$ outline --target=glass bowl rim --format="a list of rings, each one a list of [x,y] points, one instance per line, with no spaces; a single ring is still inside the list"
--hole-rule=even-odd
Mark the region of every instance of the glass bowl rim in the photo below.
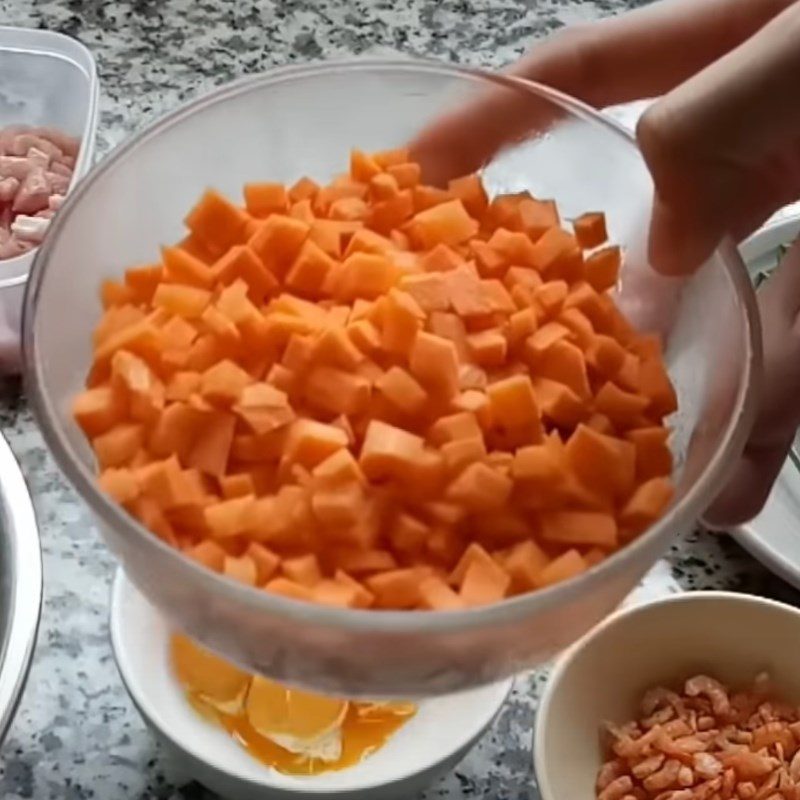
[[[490,605],[455,611],[386,611],[343,609],[286,598],[241,584],[201,566],[153,534],[98,488],[95,475],[85,468],[68,442],[51,399],[43,391],[42,367],[36,333],[36,309],[43,279],[58,237],[81,199],[101,177],[147,142],[205,108],[265,86],[328,74],[369,71],[424,73],[504,87],[537,96],[592,124],[606,129],[637,150],[635,139],[625,127],[586,104],[552,88],[528,80],[480,69],[421,59],[355,58],[280,67],[226,83],[170,111],[119,145],[90,171],[67,197],[42,245],[38,249],[25,291],[22,325],[23,365],[31,408],[55,461],[86,504],[103,525],[120,530],[178,570],[188,569],[208,593],[286,621],[316,625],[342,631],[401,635],[474,630],[527,617],[578,596],[590,595],[595,587],[624,572],[631,557],[669,529],[693,523],[704,510],[703,503],[722,482],[730,465],[743,449],[755,412],[756,386],[761,374],[761,332],[754,291],[735,244],[727,237],[717,250],[742,309],[749,349],[744,368],[744,381],[722,441],[700,478],[679,503],[645,533],[584,574],[550,587],[512,597]]]

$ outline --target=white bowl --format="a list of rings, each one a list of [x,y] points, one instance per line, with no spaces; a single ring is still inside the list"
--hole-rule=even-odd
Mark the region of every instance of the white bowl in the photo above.
[[[113,585],[110,623],[113,651],[123,682],[144,719],[194,778],[223,796],[246,800],[266,798],[334,797],[338,800],[382,800],[413,796],[455,766],[479,740],[505,702],[514,681],[508,680],[467,692],[421,701],[417,712],[380,750],[352,768],[311,777],[284,775],[256,761],[222,729],[202,719],[189,705],[170,668],[168,650],[170,630],[164,618],[152,607],[120,570]]]
[[[595,800],[595,781],[602,758],[599,733],[603,721],[622,722],[635,718],[643,692],[654,685],[670,685],[698,673],[710,674],[731,686],[748,685],[760,671],[768,671],[781,697],[800,704],[800,610],[762,598],[723,592],[705,592],[680,595],[617,613],[568,650],[557,662],[540,702],[534,733],[534,765],[542,800]]]

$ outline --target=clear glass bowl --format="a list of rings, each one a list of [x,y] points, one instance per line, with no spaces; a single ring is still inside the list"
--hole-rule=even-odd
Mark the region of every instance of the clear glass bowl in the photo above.
[[[31,400],[46,440],[61,468],[94,513],[103,536],[136,586],[178,627],[246,667],[280,679],[336,694],[355,696],[418,696],[449,692],[495,680],[544,661],[592,627],[618,605],[679,532],[691,526],[713,496],[741,448],[752,417],[752,392],[760,367],[760,341],[753,292],[736,250],[728,241],[690,281],[676,282],[655,277],[646,262],[644,245],[652,185],[634,142],[623,129],[581,104],[541,86],[470,70],[419,62],[358,61],[278,70],[230,84],[181,108],[118,148],[81,183],[60,212],[31,273],[25,308],[24,345]],[[351,146],[374,150],[403,145],[443,113],[489,90],[495,101],[514,97],[519,114],[508,122],[521,133],[521,120],[534,122],[537,132],[519,135],[484,166],[491,191],[530,190],[535,196],[556,198],[564,218],[600,208],[607,213],[611,238],[627,249],[619,298],[639,321],[665,329],[669,369],[679,394],[680,412],[674,417],[677,497],[665,517],[642,537],[582,577],[555,587],[474,610],[444,613],[351,611],[299,603],[240,585],[196,565],[152,535],[96,488],[92,452],[70,415],[71,398],[81,387],[91,358],[90,333],[99,315],[98,286],[130,265],[158,258],[158,245],[181,239],[183,216],[208,185],[239,198],[243,182],[261,179],[292,182],[305,174],[324,181],[344,169]],[[505,123],[497,114],[486,123],[497,133]],[[464,129],[464,144],[470,148],[475,129]]]

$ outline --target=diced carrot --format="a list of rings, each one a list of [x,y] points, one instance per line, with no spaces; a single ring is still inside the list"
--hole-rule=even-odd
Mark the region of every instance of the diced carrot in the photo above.
[[[532,540],[528,539],[512,546],[501,562],[503,567],[511,579],[511,589],[515,592],[525,592],[536,588],[537,582],[537,577],[550,561],[546,553]]]
[[[507,257],[499,250],[493,247],[488,243],[478,239],[472,239],[469,244],[470,249],[475,258],[480,273],[482,277],[491,277],[502,276],[506,271],[509,265]]]
[[[594,413],[585,420],[587,426],[601,433],[608,435],[612,435],[616,433],[615,428],[610,419],[606,415],[599,413]]]
[[[544,378],[537,378],[534,382],[534,391],[543,417],[556,425],[567,428],[573,427],[586,418],[589,411],[588,404],[583,400],[569,387],[561,383]]]
[[[306,240],[288,271],[285,278],[286,287],[305,296],[317,297],[321,295],[321,289],[330,271],[336,267],[336,262],[321,248],[311,240]]]
[[[475,437],[455,440],[445,443],[439,448],[445,463],[446,467],[451,474],[455,474],[471,463],[484,460],[487,454],[483,438]]]
[[[533,442],[541,439],[542,433],[540,414],[534,390],[530,378],[526,375],[516,375],[490,384],[487,389],[487,395],[490,404],[493,423],[506,429],[526,428],[530,430]]]
[[[641,360],[639,367],[638,382],[639,390],[650,402],[649,410],[659,417],[667,416],[675,411],[678,406],[676,392],[669,378],[663,361],[659,358],[649,357]]]
[[[315,599],[312,589],[296,583],[286,578],[279,577],[268,581],[264,587],[266,591],[286,597],[290,599],[311,602]]]
[[[223,569],[223,574],[232,579],[250,586],[257,586],[258,572],[256,564],[249,555],[245,554],[239,557],[230,556],[226,555],[224,560]]]
[[[336,451],[347,446],[347,435],[338,427],[318,422],[312,419],[302,418],[292,424],[286,443],[284,458],[291,464],[300,464],[305,467],[312,468],[319,464]]]
[[[368,424],[360,454],[359,463],[364,472],[371,481],[406,474],[423,451],[423,439],[404,430],[373,419]]]
[[[364,200],[358,197],[342,197],[334,201],[330,206],[328,210],[329,217],[334,220],[351,222],[362,221],[366,219],[370,212],[370,208]]]
[[[510,231],[500,227],[495,230],[488,242],[489,246],[502,256],[506,264],[532,267],[536,266],[536,252],[530,239],[525,233]]]
[[[218,539],[222,539],[243,534],[247,530],[249,514],[255,501],[253,495],[240,497],[209,504],[204,509],[205,521],[212,536]]]
[[[399,188],[413,188],[419,184],[421,173],[419,165],[415,163],[407,162],[405,163],[394,164],[387,167],[387,172],[397,181]]]
[[[413,193],[409,188],[399,192],[395,196],[375,204],[368,213],[365,218],[366,223],[376,231],[387,234],[404,224],[414,213]]]
[[[668,445],[669,430],[662,427],[651,427],[628,431],[625,435],[628,440],[632,442],[636,450],[636,476],[638,480],[646,480],[660,476],[668,476],[672,470],[672,455]]]
[[[261,260],[248,245],[238,245],[229,249],[212,267],[218,280],[224,285],[228,285],[239,279],[243,280],[248,288],[248,294],[253,301],[259,303],[266,297],[278,289],[278,283],[274,275],[263,264]]]
[[[164,271],[161,264],[154,264],[145,266],[130,268],[125,271],[125,285],[133,292],[136,302],[141,303],[150,303],[156,290],[164,278]]]
[[[428,429],[427,439],[435,445],[439,446],[451,441],[469,439],[482,438],[483,432],[478,422],[476,415],[468,411],[461,412],[441,417]]]
[[[360,413],[369,402],[370,392],[370,382],[362,376],[351,374],[335,368],[323,366],[317,366],[310,371],[305,381],[304,391],[306,399],[315,406],[330,413],[350,415]]]
[[[249,183],[244,185],[244,192],[245,202],[248,213],[257,218],[265,218],[274,213],[284,214],[288,208],[288,195],[284,184],[264,182],[262,183]]]
[[[511,582],[511,579],[507,572],[496,564],[492,558],[487,561],[477,559],[473,561],[467,569],[460,589],[459,596],[466,606],[476,606],[497,602],[505,597]]]
[[[560,310],[568,296],[569,288],[567,283],[562,280],[552,280],[542,284],[533,291],[533,298],[535,306],[543,316],[548,317],[555,316]]]
[[[446,311],[450,306],[448,281],[440,272],[406,275],[400,278],[398,286],[404,292],[410,295],[424,312]]]
[[[102,434],[124,420],[126,409],[126,402],[123,394],[108,385],[84,391],[74,399],[72,407],[73,416],[88,437],[93,438]]]
[[[165,309],[176,315],[191,319],[200,317],[202,313],[211,300],[211,293],[204,289],[178,284],[161,283],[156,290],[153,299],[154,306]]]
[[[488,377],[486,371],[476,365],[467,363],[459,365],[459,389],[463,391],[470,390],[485,390],[488,384]]]
[[[391,553],[385,550],[366,550],[347,548],[340,548],[334,551],[334,558],[339,568],[351,575],[361,575],[371,573],[378,573],[396,569],[397,565],[395,558]]]
[[[209,569],[222,573],[228,553],[216,542],[212,540],[205,540],[185,550],[186,555]]]
[[[575,237],[559,227],[551,227],[534,244],[530,260],[530,266],[547,275],[558,276],[565,262],[577,248],[577,243]]]
[[[375,387],[395,407],[406,414],[413,415],[418,414],[424,407],[428,399],[428,395],[420,384],[403,368],[393,366],[376,381]]]
[[[635,471],[635,448],[631,443],[598,433],[581,423],[567,441],[565,451],[567,459],[578,478],[586,485],[616,498],[627,496],[633,487]]]
[[[251,376],[231,360],[226,359],[219,362],[201,374],[200,395],[211,402],[229,405],[235,403],[240,397],[245,387],[253,382]]]
[[[272,578],[278,570],[281,561],[279,556],[263,545],[256,542],[250,542],[245,552],[255,565],[256,569],[256,581],[257,585],[262,585]]]
[[[486,511],[503,507],[508,500],[513,487],[511,479],[499,471],[482,462],[474,462],[465,468],[449,485],[446,492],[447,497],[472,511]]]
[[[382,305],[381,345],[387,352],[404,357],[407,357],[415,343],[418,332],[425,318],[425,313],[409,293],[392,288],[389,292]]]
[[[396,196],[399,192],[400,188],[395,177],[387,173],[380,173],[373,176],[369,181],[369,193],[372,198],[377,201],[381,201],[389,199]],[[362,184],[355,184],[360,186]]]
[[[531,198],[522,198],[517,207],[518,228],[528,234],[534,241],[539,239],[547,230],[556,227],[560,224],[558,212],[553,200],[535,200]]]
[[[366,154],[359,150],[355,149],[350,152],[350,175],[354,181],[368,182],[375,176],[381,172],[381,167],[372,156]]]
[[[560,339],[547,348],[535,364],[535,374],[539,377],[547,378],[566,385],[581,398],[589,398],[591,393],[584,356],[578,347],[564,340]]]
[[[488,198],[479,175],[472,174],[450,180],[447,190],[456,198],[460,200],[471,217],[480,218],[485,212],[488,207]]]
[[[353,597],[351,607],[363,609],[372,607],[374,601],[374,595],[370,592],[359,582],[353,578],[341,569],[337,569],[334,575],[334,580],[353,591]]]
[[[573,221],[573,227],[577,240],[581,247],[586,248],[594,248],[604,243],[607,239],[607,233],[605,217],[603,213],[599,212],[589,212],[581,215]]]
[[[426,272],[433,272],[437,271],[444,272],[457,268],[465,263],[464,258],[453,249],[443,244],[438,244],[420,259],[419,265],[422,270]]]
[[[283,560],[281,564],[281,569],[284,575],[291,580],[303,586],[312,587],[322,579],[322,572],[318,561],[315,555],[307,555]]]
[[[453,397],[459,390],[458,357],[456,349],[452,341],[420,330],[416,337],[409,355],[409,365],[411,372],[420,382],[424,386],[447,397]]]
[[[618,428],[624,429],[630,426],[631,421],[639,417],[650,404],[650,399],[641,395],[624,391],[611,382],[606,382],[595,395],[594,406],[596,411],[604,415]]]
[[[601,374],[607,377],[613,377],[622,367],[626,356],[625,351],[621,344],[610,336],[600,334],[595,336],[593,341],[586,350],[586,359],[588,364]]]
[[[239,474],[226,475],[219,478],[220,489],[224,499],[230,499],[250,495],[255,495],[256,491],[252,476],[248,473],[237,473]]]
[[[232,415],[224,412],[215,412],[203,416],[201,425],[191,428],[192,440],[187,449],[186,464],[206,474],[219,477],[225,474],[233,442],[236,420]]]
[[[674,488],[670,480],[666,477],[655,477],[637,487],[635,491],[624,506],[620,514],[620,524],[639,532],[657,520],[671,500],[674,493]]]
[[[569,546],[598,546],[613,550],[617,543],[617,524],[613,515],[596,512],[582,511],[543,511],[539,517],[540,536],[543,540],[550,543]]]
[[[208,190],[186,218],[185,223],[191,232],[195,236],[213,253],[221,253],[242,241],[247,220],[247,215],[214,190]]]
[[[472,334],[466,337],[470,354],[477,363],[484,367],[501,367],[505,362],[508,344],[506,338],[500,330],[495,328]]]
[[[365,359],[364,354],[353,342],[344,327],[336,326],[327,328],[317,341],[314,353],[315,358],[325,363],[348,370],[355,370]],[[364,321],[365,326],[370,324]]]
[[[397,269],[389,259],[382,255],[372,253],[356,252],[346,258],[342,263],[342,270],[337,289],[337,296],[349,300],[359,297],[373,299],[386,293],[394,284],[398,276]]]
[[[469,352],[467,344],[467,332],[464,323],[456,314],[439,311],[433,311],[428,318],[428,326],[431,333],[446,339],[450,339],[455,345],[459,361],[463,362],[469,360]]]
[[[259,258],[266,268],[277,276],[283,276],[293,261],[310,232],[310,226],[305,222],[280,214],[271,214],[261,225],[248,241],[248,245]]]
[[[379,255],[384,255],[394,250],[395,246],[393,242],[380,234],[367,228],[362,228],[354,233],[349,242],[344,256],[348,257],[354,253],[361,252]]]
[[[508,318],[504,332],[509,348],[514,348],[523,343],[537,330],[537,318],[535,313],[532,308],[526,308],[515,312]]]
[[[579,552],[575,549],[571,549],[554,559],[537,574],[536,579],[537,588],[544,588],[580,575],[588,569],[588,565]]]
[[[448,245],[457,245],[474,236],[477,231],[478,225],[476,221],[469,216],[461,200],[455,199],[434,206],[418,213],[413,218],[409,227],[409,234],[414,245],[419,248],[429,249],[440,243]]]
[[[94,355],[85,392],[75,399],[75,419],[93,441],[101,487],[155,535],[219,573],[288,597],[343,608],[458,610],[551,585],[602,561],[658,518],[670,499],[672,460],[662,419],[677,405],[658,337],[634,331],[607,290],[615,284],[621,263],[620,249],[607,244],[603,214],[594,211],[573,221],[574,234],[561,228],[556,203],[521,192],[488,199],[478,174],[452,180],[447,190],[420,185],[420,168],[402,149],[369,155],[353,151],[350,172],[323,186],[303,177],[287,190],[281,183],[246,184],[244,211],[211,189],[188,216],[189,236],[163,251],[162,263],[129,269],[122,284],[107,280],[100,293],[105,310],[92,335]],[[350,574],[369,576],[366,587]],[[456,591],[444,579],[451,569]]]
[[[357,461],[349,449],[342,448],[335,451],[315,466],[311,472],[320,485],[329,486],[339,486],[343,484],[354,483],[365,483],[365,477]]]
[[[379,608],[400,609],[413,609],[420,603],[420,585],[422,578],[427,577],[425,569],[416,567],[412,568],[389,570],[368,577],[365,581],[366,587],[375,597],[375,606]]]
[[[447,585],[445,581],[436,575],[432,575],[422,580],[419,589],[421,608],[437,611],[450,611],[463,609],[466,605],[463,599]]]
[[[314,198],[320,187],[315,181],[305,175],[297,181],[288,189],[288,199],[290,203],[296,203],[308,199]]]
[[[617,282],[621,265],[621,252],[619,247],[615,246],[596,251],[587,257],[585,264],[585,273],[587,282],[600,293],[614,287]]]
[[[127,465],[143,444],[143,427],[139,424],[123,423],[94,438],[92,444],[97,459],[98,465],[101,470],[111,467],[118,467]]]
[[[126,505],[132,502],[139,496],[140,490],[139,484],[131,470],[126,468],[112,468],[102,471],[98,479],[100,489],[121,504]]]
[[[397,552],[407,555],[419,554],[430,536],[430,526],[411,514],[402,511],[394,520],[388,537],[392,547]]]

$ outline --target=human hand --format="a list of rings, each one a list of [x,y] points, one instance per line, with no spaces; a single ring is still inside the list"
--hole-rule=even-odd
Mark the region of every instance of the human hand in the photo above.
[[[664,94],[643,114],[636,135],[656,187],[649,239],[651,262],[664,274],[685,274],[700,266],[726,234],[740,241],[780,207],[800,197],[800,2],[782,0],[665,0],[637,11],[590,26],[566,30],[539,46],[510,70],[511,75],[544,83],[598,107]],[[796,246],[758,297],[764,330],[765,369],[758,418],[733,477],[705,516],[711,524],[725,526],[743,521],[759,511],[785,458],[800,418],[800,251]],[[442,179],[474,170],[506,141],[515,138],[532,126],[525,109],[491,92],[425,131],[411,148],[430,179]]]

